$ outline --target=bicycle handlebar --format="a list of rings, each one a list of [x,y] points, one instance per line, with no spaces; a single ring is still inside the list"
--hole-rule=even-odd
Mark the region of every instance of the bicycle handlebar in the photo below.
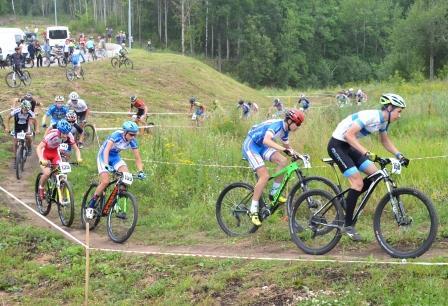
[[[386,165],[387,165],[393,162],[392,161],[390,158],[385,158],[377,157],[375,161],[376,162],[381,166],[381,169],[384,169]],[[404,162],[404,161],[399,160],[400,164],[403,166],[407,167]]]
[[[110,171],[108,172],[120,178],[123,177],[123,172],[118,171],[116,170],[112,170],[114,171]],[[144,178],[139,178],[138,175],[139,174],[132,174],[133,178],[135,178],[140,180],[144,180]]]

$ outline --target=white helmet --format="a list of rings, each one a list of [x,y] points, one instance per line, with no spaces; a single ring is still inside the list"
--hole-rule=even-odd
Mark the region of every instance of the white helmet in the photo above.
[[[79,99],[79,95],[75,92],[71,92],[69,95],[70,100],[77,100]]]
[[[380,99],[380,103],[384,105],[392,104],[394,106],[402,108],[406,108],[406,104],[403,98],[400,96],[396,94],[390,93],[386,94],[383,94]]]

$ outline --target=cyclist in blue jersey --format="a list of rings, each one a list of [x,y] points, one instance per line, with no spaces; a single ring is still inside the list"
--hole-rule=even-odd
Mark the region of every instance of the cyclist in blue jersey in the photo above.
[[[241,99],[241,100],[238,101],[238,105],[237,108],[241,108],[242,114],[241,113],[241,118],[246,119],[249,117],[251,108],[250,107],[248,104]]]
[[[298,104],[299,109],[300,109],[305,112],[307,111],[310,106],[310,100],[303,94],[301,94],[297,102]]]
[[[254,188],[254,192],[250,209],[252,223],[258,226],[262,224],[258,216],[259,204],[259,200],[262,194],[263,190],[267,184],[269,178],[269,174],[263,160],[267,160],[276,163],[278,166],[276,170],[278,171],[287,166],[288,160],[279,152],[283,152],[292,157],[297,154],[290,145],[288,140],[290,132],[295,132],[303,122],[305,118],[304,112],[294,109],[287,112],[284,119],[276,119],[268,120],[252,127],[244,141],[242,149],[243,157],[248,160],[250,166],[257,174],[258,180]],[[281,184],[282,175],[274,180],[270,195],[270,199],[276,193]],[[282,145],[278,144],[273,140],[280,137]],[[278,202],[285,203],[286,199],[281,196]]]
[[[377,160],[377,155],[369,151],[357,140],[372,133],[379,132],[379,139],[386,150],[393,154],[406,166],[409,164],[409,159],[403,156],[391,141],[387,133],[388,128],[390,123],[399,119],[402,111],[406,106],[404,99],[398,95],[389,93],[381,96],[380,101],[382,105],[381,110],[366,110],[350,115],[340,122],[333,133],[327,148],[329,154],[336,163],[344,176],[348,178],[350,184],[350,188],[346,197],[346,206],[345,223],[342,231],[355,241],[361,240],[361,237],[353,226],[353,215],[358,197],[370,187],[371,181],[362,177],[360,171],[370,175],[379,170],[373,162]]]
[[[90,36],[89,39],[86,44],[86,48],[87,48],[90,55],[93,61],[95,59],[94,55],[95,51],[95,45],[93,36]]]
[[[282,116],[285,112],[285,108],[282,102],[279,98],[275,98],[272,105],[269,109],[268,113],[268,117],[277,118]]]
[[[69,110],[64,104],[64,96],[57,96],[56,95],[54,104],[52,104],[44,115],[42,119],[42,127],[45,128],[47,127],[46,120],[49,115],[50,118],[50,122],[49,129],[59,121],[66,118],[65,117]]]
[[[75,76],[78,78],[82,77],[80,75],[81,63],[86,61],[85,60],[85,59],[81,52],[78,45],[76,47],[72,55],[71,60],[72,64],[74,68]]]
[[[109,177],[108,173],[113,171],[128,172],[127,164],[120,158],[120,151],[127,149],[131,149],[135,157],[135,160],[138,171],[138,177],[143,180],[146,176],[143,170],[143,166],[136,139],[135,139],[139,129],[137,124],[132,121],[128,121],[123,124],[122,129],[114,132],[104,141],[97,155],[97,166],[100,177],[100,181],[91,200],[89,202],[89,206],[86,210],[86,216],[89,220],[95,217],[94,207],[97,200],[109,183]]]

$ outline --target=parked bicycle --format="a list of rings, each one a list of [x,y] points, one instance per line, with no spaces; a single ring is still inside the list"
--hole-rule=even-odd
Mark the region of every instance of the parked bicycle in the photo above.
[[[111,58],[111,63],[112,67],[117,68],[124,66],[127,68],[129,68],[133,69],[133,61],[126,57],[116,56],[115,56]]]
[[[76,163],[61,162],[58,164],[53,164],[47,165],[52,168],[52,170],[45,187],[45,199],[41,200],[39,196],[39,184],[42,173],[38,173],[35,183],[35,199],[38,212],[45,216],[49,214],[53,203],[57,205],[58,209],[58,214],[62,224],[68,227],[72,225],[74,218],[74,194],[72,186],[68,179],[68,175],[71,171],[71,165],[78,164]]]
[[[112,173],[114,178],[107,186],[102,195],[98,199],[94,207],[95,211],[93,219],[87,219],[85,213],[91,199],[99,183],[91,183],[88,189],[85,193],[82,201],[81,214],[81,221],[84,227],[88,222],[90,231],[98,225],[101,217],[107,217],[106,225],[108,235],[113,242],[120,243],[125,242],[132,234],[136,225],[138,217],[138,210],[137,199],[132,193],[128,191],[128,187],[133,183],[133,179],[138,176],[128,172],[120,172],[116,171]],[[106,192],[112,184],[114,188],[106,198]]]
[[[371,182],[354,214],[353,220],[355,225],[373,192],[382,181],[386,187],[387,192],[379,202],[374,213],[373,222],[375,236],[381,247],[392,257],[405,258],[411,258],[421,256],[429,249],[436,237],[438,224],[438,219],[436,211],[430,199],[420,191],[414,188],[398,188],[385,166],[391,164],[391,174],[401,174],[402,164],[396,159],[379,158],[375,161],[380,165],[381,169],[367,177]],[[320,255],[327,253],[336,246],[341,237],[341,230],[344,223],[344,209],[339,200],[348,189],[335,196],[323,190],[311,190],[300,195],[293,205],[289,222],[290,233],[293,241],[300,249],[309,254]],[[334,167],[334,161],[329,158],[324,160]]]
[[[21,70],[22,72],[22,76],[19,75],[13,67],[13,70],[8,73],[5,77],[6,84],[10,87],[12,88],[16,88],[22,85],[26,86],[30,86],[32,81],[31,75],[30,74],[27,70],[23,69]]]
[[[26,143],[26,132],[22,131],[16,134],[12,133],[12,137],[13,136],[17,139],[17,143],[15,155],[15,163],[16,177],[19,181],[22,178],[22,174],[24,170],[25,163],[27,159],[29,149]]]
[[[216,216],[218,224],[225,233],[230,236],[238,236],[251,234],[257,231],[259,227],[253,224],[250,217],[250,207],[254,189],[252,185],[244,182],[235,182],[225,187],[220,194],[216,203]],[[269,178],[270,181],[280,176],[284,175],[281,185],[271,202],[266,201],[264,195],[260,198],[259,205],[259,218],[262,222],[275,212],[280,206],[279,198],[286,187],[289,181],[295,174],[298,180],[294,185],[289,193],[286,205],[289,216],[290,206],[294,201],[296,194],[320,187],[331,192],[331,194],[337,194],[341,191],[336,185],[326,178],[318,176],[313,176],[305,177],[297,161],[301,160],[305,168],[311,168],[308,155],[299,155],[292,158],[292,162],[287,166]]]

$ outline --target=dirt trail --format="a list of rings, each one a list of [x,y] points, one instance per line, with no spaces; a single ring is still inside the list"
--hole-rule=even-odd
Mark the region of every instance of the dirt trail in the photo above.
[[[193,254],[197,256],[255,257],[260,258],[289,259],[293,258],[308,259],[360,260],[364,260],[368,257],[378,260],[392,260],[376,243],[372,243],[367,246],[364,244],[359,248],[354,244],[347,248],[336,247],[332,252],[323,257],[305,255],[291,243],[267,243],[262,246],[254,246],[247,238],[231,245],[221,242],[203,244],[179,246],[168,246],[146,245],[131,238],[124,244],[117,244],[112,242],[101,228],[97,231],[90,232],[90,246],[94,248],[156,253],[166,253]],[[35,208],[34,187],[30,181],[29,176],[34,176],[38,165],[37,158],[34,153],[25,165],[25,178],[20,181],[16,180],[12,163],[10,162],[1,186],[34,209]],[[9,208],[25,217],[27,223],[44,228],[53,228],[52,226],[31,212],[2,192],[1,198]],[[418,260],[425,261],[435,257],[448,255],[448,241],[445,239],[434,244],[430,250]],[[79,227],[79,203],[76,204],[75,221],[71,228],[62,228],[81,241],[85,241],[85,231]],[[61,224],[55,206],[47,217],[57,225]]]

